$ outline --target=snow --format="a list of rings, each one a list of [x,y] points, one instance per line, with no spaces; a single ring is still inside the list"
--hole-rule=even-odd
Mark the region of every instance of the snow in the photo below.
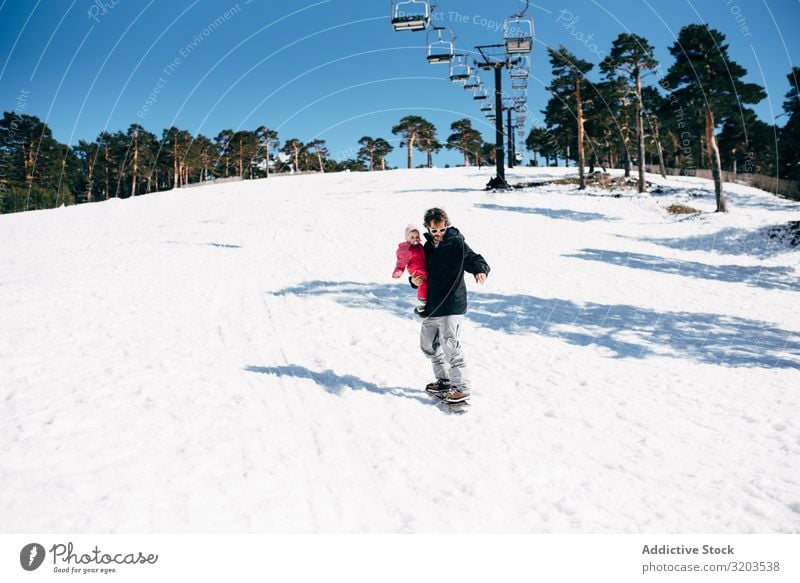
[[[784,239],[769,237],[770,230],[796,219],[800,205],[745,186],[727,184],[731,213],[714,213],[713,185],[702,178],[647,176],[660,190],[651,196],[552,183],[509,193],[482,192],[492,169],[462,168],[295,176],[223,184],[38,212],[0,216],[0,426],[0,518],[5,532],[153,532],[704,533],[800,533],[800,314],[797,309],[800,253]],[[467,278],[470,306],[462,337],[475,387],[469,414],[452,415],[434,405],[421,388],[431,380],[431,367],[418,348],[420,321],[411,312],[416,296],[404,280],[391,280],[395,249],[406,227],[431,206],[443,206],[469,243],[493,268],[484,287]],[[513,181],[532,181],[574,173],[574,169],[514,169]],[[700,214],[672,216],[664,209],[674,202],[693,206]]]

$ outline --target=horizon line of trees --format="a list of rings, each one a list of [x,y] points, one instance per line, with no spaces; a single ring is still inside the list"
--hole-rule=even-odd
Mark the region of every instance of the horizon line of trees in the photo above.
[[[0,214],[142,195],[220,178],[239,177],[243,179],[265,178],[272,173],[358,171],[387,170],[386,158],[394,149],[387,139],[364,136],[359,141],[355,159],[332,160],[325,140],[315,139],[305,143],[296,138],[289,138],[281,145],[277,131],[263,126],[253,131],[224,129],[213,139],[201,134],[194,136],[188,131],[173,127],[163,130],[160,138],[136,122],[124,132],[102,132],[91,142],[80,140],[75,148],[62,144],[53,138],[51,129],[36,116],[6,111],[0,121]],[[408,165],[412,168],[413,150],[427,153],[427,167],[432,166],[432,156],[443,148],[463,150],[465,164],[477,164],[494,156],[468,118],[451,124],[453,132],[444,144],[439,141],[435,125],[419,116],[405,116],[392,130],[402,146],[408,149]]]

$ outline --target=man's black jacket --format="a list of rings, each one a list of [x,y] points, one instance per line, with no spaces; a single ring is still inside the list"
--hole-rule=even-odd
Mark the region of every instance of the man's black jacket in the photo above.
[[[467,310],[467,294],[463,275],[465,271],[474,275],[480,273],[488,274],[491,269],[482,256],[474,252],[467,244],[458,229],[450,226],[438,246],[434,246],[433,239],[429,233],[425,233],[426,242],[424,246],[428,276],[427,316],[432,317],[465,314]]]

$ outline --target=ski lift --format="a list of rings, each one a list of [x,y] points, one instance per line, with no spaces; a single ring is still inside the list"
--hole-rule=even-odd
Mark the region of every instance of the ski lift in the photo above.
[[[482,83],[481,82],[478,73],[474,71],[464,85],[464,89],[472,91],[479,89]]]
[[[526,6],[523,11],[505,19],[504,26],[504,35],[506,54],[527,54],[531,53],[534,39],[534,25],[532,17],[524,15],[529,6],[529,0],[526,0]]]
[[[427,62],[430,64],[448,64],[454,59],[454,43],[455,37],[451,30],[450,32],[449,39],[446,39],[443,32],[447,30],[445,27],[434,27],[427,33]],[[438,35],[436,39],[431,40],[431,35],[434,31]]]
[[[516,60],[509,73],[510,79],[528,79],[530,68],[530,57],[527,55],[520,55]]]
[[[429,0],[392,0],[392,18],[391,22],[395,31],[402,31],[406,30],[415,31],[420,31],[426,29],[431,17],[431,12]]]
[[[480,83],[479,87],[475,90],[473,95],[473,99],[477,101],[483,101],[488,99],[488,89],[484,83]]]
[[[512,90],[523,90],[527,89],[528,85],[528,77],[520,78],[522,77],[511,78],[511,84]]]
[[[461,54],[455,54],[453,60],[450,65],[450,81],[454,83],[464,85],[470,78],[472,74],[472,70],[467,61],[465,55]]]
[[[487,100],[481,105],[480,110],[485,113],[493,111],[493,107],[491,103]]]

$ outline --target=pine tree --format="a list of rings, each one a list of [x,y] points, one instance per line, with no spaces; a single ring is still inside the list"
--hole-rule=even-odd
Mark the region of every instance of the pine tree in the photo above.
[[[324,174],[324,166],[323,159],[330,155],[326,145],[326,141],[321,139],[315,139],[307,144],[307,150],[311,156],[316,157],[318,162],[319,171]]]
[[[591,85],[589,95],[584,101],[585,132],[590,150],[590,167],[599,164],[604,170],[609,164],[615,166],[620,154],[624,157],[629,137],[627,129],[628,121],[628,112],[621,97],[621,83],[619,79],[604,81]]]
[[[370,172],[374,169],[375,147],[375,141],[372,137],[364,136],[357,142],[360,146],[357,159],[368,163],[368,169]]]
[[[577,155],[579,171],[579,189],[586,189],[585,172],[584,129],[583,104],[581,91],[584,84],[585,75],[593,68],[592,64],[577,58],[568,51],[565,47],[561,46],[558,50],[548,49],[554,79],[548,88],[562,103],[567,104],[571,100],[574,105],[574,116],[576,123],[577,145]]]
[[[426,151],[420,144],[421,141],[428,142],[430,138],[430,128],[432,124],[420,116],[406,116],[400,120],[400,122],[392,128],[392,133],[402,137],[401,146],[407,148],[407,164],[409,169],[413,167],[413,156],[412,151],[414,147],[422,151]]]
[[[676,43],[670,48],[670,52],[676,60],[669,70],[665,80],[674,90],[674,96],[686,109],[702,111],[705,125],[704,144],[710,161],[715,188],[717,212],[727,211],[727,202],[722,188],[721,159],[714,129],[738,112],[742,104],[757,103],[765,97],[765,91],[757,84],[745,83],[741,80],[746,74],[746,70],[728,57],[728,45],[724,43],[725,35],[704,25],[692,24],[681,29]]]
[[[100,153],[100,145],[95,142],[87,142],[84,140],[80,140],[75,150],[81,164],[82,172],[84,179],[84,187],[79,202],[92,202],[94,199],[95,179],[95,171]]]
[[[163,135],[161,149],[161,155],[172,164],[172,182],[173,188],[179,188],[188,182],[189,167],[186,158],[193,139],[189,131],[181,130],[173,126],[173,127],[163,131]]]
[[[726,120],[719,134],[719,144],[722,167],[731,171],[735,174],[744,173],[749,174],[756,173],[774,176],[776,168],[775,164],[776,150],[774,129],[762,121],[757,119],[755,112],[748,108],[742,108],[741,113]]]
[[[147,131],[140,124],[132,124],[127,131],[127,136],[130,141],[130,152],[129,156],[132,160],[130,172],[131,172],[131,196],[135,196],[139,194],[142,180],[147,182],[146,192],[150,192],[150,178],[146,172],[152,165],[154,157],[153,151],[157,143],[157,139],[155,135]]]
[[[303,143],[297,138],[293,138],[286,141],[282,150],[283,152],[292,157],[295,171],[300,171],[300,159],[301,153],[304,153],[305,147]]]
[[[215,160],[217,156],[216,152],[216,147],[213,141],[205,135],[199,134],[194,141],[193,148],[197,154],[197,160],[199,172],[198,177],[199,182],[203,182],[208,180]]]
[[[538,162],[538,157],[541,156],[545,158],[546,166],[550,166],[550,158],[553,153],[552,143],[553,137],[551,133],[544,127],[532,127],[525,141],[526,148],[533,153],[533,160]]]
[[[392,152],[394,148],[388,141],[383,138],[377,138],[374,143],[374,155],[379,159],[380,163],[381,170],[386,170],[386,166],[385,159],[388,154]]]
[[[649,132],[652,145],[655,149],[658,158],[661,177],[666,178],[666,168],[661,137],[661,122],[658,113],[663,110],[666,105],[666,101],[656,89],[652,87],[644,87],[642,93],[643,115],[644,127],[645,133]]]
[[[642,76],[648,72],[657,69],[658,63],[652,56],[654,50],[647,40],[639,35],[622,33],[613,42],[609,56],[601,64],[601,70],[610,78],[616,77],[621,70],[631,80],[635,101],[635,110],[637,149],[638,189],[640,193],[645,192],[646,188],[644,173],[645,144],[644,137],[642,93]]]
[[[788,122],[780,131],[780,142],[779,177],[800,181],[800,67],[795,66],[787,76],[790,86],[790,91],[786,94],[783,109],[789,117]]]
[[[471,155],[476,164],[483,143],[483,139],[479,131],[473,128],[470,119],[465,118],[451,123],[451,129],[453,132],[447,139],[446,148],[453,150],[458,150],[463,154],[464,160],[464,166],[469,166],[469,160]]]
[[[244,130],[239,130],[232,136],[230,144],[230,155],[236,163],[237,175],[243,179],[248,178],[252,178],[253,163],[258,154],[258,151],[260,147],[259,140],[255,132]]]
[[[231,143],[234,133],[232,129],[223,129],[214,139],[217,146],[218,156],[215,166],[219,167],[218,174],[228,178],[230,174],[230,170],[231,166],[230,161]]]
[[[270,164],[271,158],[271,150],[278,150],[279,144],[278,131],[270,129],[264,126],[261,126],[255,131],[262,145],[265,149],[266,172],[266,176],[269,177]]]
[[[427,157],[427,168],[433,168],[433,154],[437,153],[445,147],[438,140],[436,125],[426,120],[422,127],[422,131],[417,143],[420,150],[426,153]]]

